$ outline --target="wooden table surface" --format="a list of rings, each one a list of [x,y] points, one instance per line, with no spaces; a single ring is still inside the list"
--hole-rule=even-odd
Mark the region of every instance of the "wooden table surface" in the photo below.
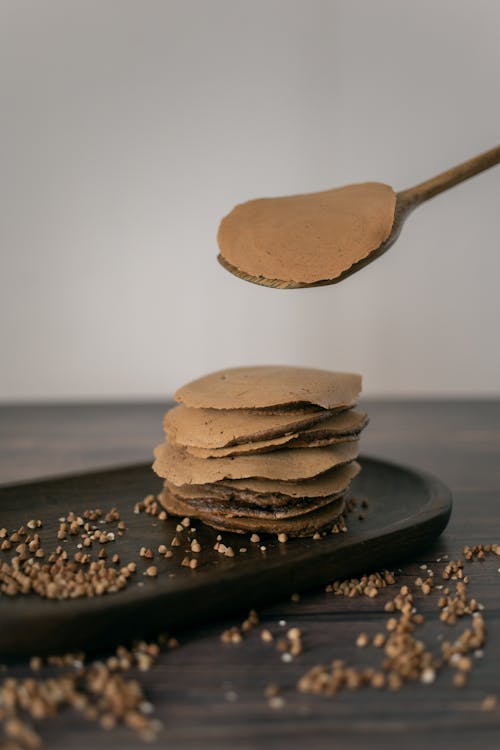
[[[304,595],[299,603],[279,602],[259,613],[263,624],[275,633],[295,626],[303,630],[304,654],[285,664],[275,649],[262,643],[257,630],[237,646],[220,643],[220,631],[236,621],[216,624],[177,634],[182,647],[162,655],[159,664],[139,677],[165,729],[151,747],[194,748],[323,748],[354,750],[361,748],[468,748],[472,742],[482,749],[500,749],[500,710],[489,713],[480,710],[485,695],[500,694],[500,559],[492,555],[487,561],[467,564],[471,592],[483,605],[488,635],[483,657],[476,660],[468,685],[461,689],[452,686],[450,670],[440,675],[433,685],[412,684],[395,693],[372,689],[343,693],[331,698],[301,695],[294,687],[299,677],[311,666],[341,658],[352,664],[367,664],[381,658],[379,651],[356,649],[355,638],[361,630],[371,634],[384,627],[387,616],[382,610],[393,589],[376,598],[343,599],[321,590]],[[435,561],[447,554],[453,560],[461,557],[464,544],[500,542],[500,401],[373,401],[364,403],[372,422],[363,437],[364,452],[431,471],[449,485],[454,495],[454,511],[448,529],[432,549],[424,550],[420,558],[402,563],[397,583],[411,582],[425,562],[439,575],[443,566]],[[0,408],[0,483],[145,460],[161,434],[161,417],[166,405],[152,403],[48,406],[16,406]],[[126,749],[141,747],[140,741],[126,728],[105,732],[89,723],[82,723],[69,712],[39,725],[47,747],[80,750],[119,747]],[[422,638],[439,651],[439,632],[452,640],[468,623],[460,622],[454,629],[439,622],[435,599],[415,596],[416,605],[427,616]],[[285,705],[279,710],[270,708],[262,692],[271,681],[281,685]],[[9,668],[5,675],[26,675],[25,664]]]

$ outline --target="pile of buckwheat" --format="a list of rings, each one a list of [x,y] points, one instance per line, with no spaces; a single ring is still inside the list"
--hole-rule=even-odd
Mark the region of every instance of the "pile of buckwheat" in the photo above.
[[[87,510],[80,516],[72,512],[60,518],[55,549],[48,551],[42,546],[39,531],[43,525],[41,520],[32,519],[11,533],[5,528],[0,529],[0,551],[12,553],[10,559],[0,560],[0,593],[6,595],[33,594],[50,599],[70,599],[114,593],[126,587],[129,579],[135,571],[134,563],[120,567],[120,557],[116,554],[112,555],[109,565],[107,545],[124,534],[127,527],[114,507],[106,514],[100,509]],[[62,545],[69,537],[78,540],[73,555]],[[90,550],[96,544],[99,548],[97,559],[92,559]],[[99,520],[106,524],[106,530],[98,524]]]

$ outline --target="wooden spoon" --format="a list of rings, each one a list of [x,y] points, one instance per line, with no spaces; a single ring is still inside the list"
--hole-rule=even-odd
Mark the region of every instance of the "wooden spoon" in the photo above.
[[[336,277],[308,283],[283,280],[251,275],[241,270],[229,262],[219,253],[218,261],[224,268],[245,281],[273,288],[286,289],[310,287],[327,285],[337,283],[363,268],[388,250],[398,238],[405,221],[413,209],[429,199],[467,179],[500,163],[500,145],[415,186],[397,193],[393,225],[389,236],[381,245],[373,250],[365,257],[352,265]]]

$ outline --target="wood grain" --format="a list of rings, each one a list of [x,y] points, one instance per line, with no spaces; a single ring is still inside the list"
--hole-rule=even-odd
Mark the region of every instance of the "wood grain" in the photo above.
[[[500,713],[486,714],[478,708],[485,694],[499,694],[500,623],[498,559],[470,565],[471,591],[484,605],[488,637],[483,659],[479,659],[466,689],[453,689],[449,675],[430,686],[414,685],[392,694],[373,690],[342,694],[333,700],[297,695],[293,686],[309,666],[341,657],[353,663],[370,658],[354,646],[355,635],[362,630],[372,633],[384,626],[384,598],[347,600],[318,591],[303,597],[299,603],[283,602],[260,612],[264,625],[279,633],[281,619],[303,630],[305,653],[290,664],[283,664],[275,650],[262,644],[256,632],[238,646],[223,645],[218,638],[223,625],[207,626],[179,635],[181,648],[163,656],[159,665],[140,677],[165,726],[165,732],[152,747],[193,748],[303,748],[304,744],[320,749],[336,747],[346,750],[381,748],[464,750],[473,742],[483,749],[495,750],[499,747]],[[446,553],[457,559],[465,543],[500,542],[500,401],[443,402],[388,402],[364,402],[372,422],[363,437],[364,451],[440,475],[454,492],[454,510],[450,524],[436,546],[403,568],[399,579],[402,583],[420,573],[420,564],[427,563],[438,570],[435,560]],[[138,461],[147,460],[158,434],[163,408],[161,404],[144,406],[48,407],[3,410],[0,416],[3,431],[0,467],[3,481],[27,477],[26,460],[31,464],[32,477],[120,462],[124,452]],[[136,737],[126,730],[106,733],[67,714],[42,726],[48,748],[96,749],[118,747],[129,750],[139,747]],[[261,693],[270,680],[282,685],[286,704],[282,711],[271,711]],[[432,643],[439,629],[434,602],[418,599],[418,606],[429,614],[424,636]],[[21,463],[12,464],[5,446],[15,438]],[[28,671],[21,665],[8,673],[20,676]],[[33,437],[32,424],[36,425],[36,441]],[[42,440],[43,460],[38,456]],[[107,453],[104,462],[99,451]]]
[[[398,193],[399,197],[408,203],[419,204],[490,168],[500,163],[500,145],[497,146],[443,172],[413,187]]]

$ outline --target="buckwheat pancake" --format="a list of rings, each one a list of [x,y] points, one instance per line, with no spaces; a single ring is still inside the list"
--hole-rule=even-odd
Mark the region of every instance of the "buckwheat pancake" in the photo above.
[[[158,475],[167,479],[175,485],[212,483],[226,479],[261,478],[291,481],[310,478],[355,459],[359,451],[358,440],[322,448],[314,448],[284,449],[263,454],[240,456],[229,458],[204,459],[193,456],[167,442],[156,446],[153,468]]]
[[[233,518],[225,514],[209,513],[197,509],[173,496],[165,487],[159,496],[159,500],[166,510],[174,515],[185,516],[192,518],[197,518],[216,529],[230,531],[237,533],[259,532],[273,534],[285,533],[290,536],[308,536],[336,522],[345,507],[345,502],[343,498],[336,500],[321,508],[291,519],[248,518],[244,517]]]
[[[335,411],[314,408],[311,412],[291,411],[280,414],[271,414],[261,411],[241,409],[236,410],[199,408],[189,408],[180,404],[167,412],[164,418],[164,429],[169,440],[183,446],[191,446],[210,449],[221,448],[239,444],[270,439],[298,432],[329,418]]]
[[[284,517],[298,515],[326,504],[344,495],[354,477],[360,470],[359,464],[353,461],[345,466],[331,471],[339,475],[329,482],[329,488],[320,493],[315,492],[310,498],[303,491],[301,495],[294,497],[279,491],[281,487],[277,491],[262,493],[239,487],[236,482],[217,483],[204,485],[189,485],[175,486],[166,479],[164,486],[173,496],[195,507],[227,512],[250,516],[254,515],[265,517],[270,513],[278,517]],[[305,482],[304,489],[308,486]],[[287,484],[282,481],[281,485]]]
[[[217,237],[221,256],[237,269],[253,276],[302,283],[312,283],[335,278],[367,256],[387,239],[393,226],[397,196],[390,185],[370,181],[315,193],[253,200],[236,206],[221,222]]]
[[[343,409],[353,407],[361,390],[361,376],[352,373],[332,372],[318,369],[287,366],[255,366],[222,370],[202,377],[180,388],[174,395],[175,400],[191,408],[236,409],[258,409],[291,405],[298,406],[310,404],[326,409]]]
[[[196,492],[192,492],[192,486],[177,487],[166,481],[164,489],[176,499],[202,512],[226,515],[230,517],[263,518],[274,519],[293,518],[320,508],[344,496],[344,491],[329,496],[313,498],[303,498],[290,502],[290,498],[285,496],[268,496],[269,503],[265,506],[251,502],[253,496],[248,492],[248,500],[236,493],[229,493],[226,498],[211,496],[209,492],[199,488]]]
[[[366,426],[368,419],[366,414],[349,410],[338,414],[320,423],[301,432],[294,432],[287,435],[266,440],[255,441],[222,448],[201,448],[193,446],[186,446],[187,453],[202,458],[217,458],[266,452],[278,449],[284,445],[288,448],[321,447],[358,439],[360,432]]]
[[[345,490],[361,469],[359,464],[354,460],[344,465],[334,468],[315,477],[298,481],[284,481],[264,479],[255,479],[225,480],[213,485],[207,485],[220,490],[224,488],[241,493],[246,491],[250,492],[256,497],[271,497],[276,495],[288,498],[300,499],[306,497],[311,498],[332,495]]]
[[[350,484],[352,480],[360,472],[360,465],[354,460],[348,463],[330,470],[315,478],[296,482],[291,482],[275,480],[227,480],[199,485],[194,484],[174,485],[166,478],[165,486],[178,496],[187,500],[206,497],[217,499],[226,499],[236,496],[244,502],[263,506],[287,504],[293,503],[299,500],[338,494],[344,492]]]
[[[257,441],[239,444],[233,446],[222,448],[200,448],[193,446],[188,446],[184,449],[191,455],[201,458],[222,458],[243,455],[263,453],[278,449],[286,445],[290,448],[290,441],[299,437],[299,433],[292,433],[291,435],[287,435],[267,440]],[[173,445],[179,445],[174,442]]]
[[[290,442],[290,447],[310,447],[333,444],[339,442],[350,439],[357,439],[362,431],[368,424],[368,415],[363,412],[350,410],[341,413],[325,421],[299,433],[297,438]]]

